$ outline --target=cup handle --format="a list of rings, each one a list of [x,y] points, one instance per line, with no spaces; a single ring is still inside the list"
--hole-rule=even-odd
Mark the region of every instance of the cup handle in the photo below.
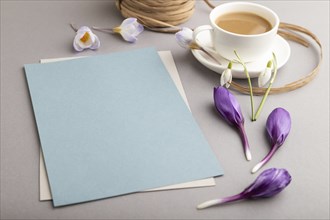
[[[209,25],[203,25],[201,26],[200,26],[194,29],[193,34],[193,38],[196,39],[196,38],[200,32],[205,31],[210,31],[210,32],[214,29]]]
[[[201,46],[202,45],[198,40],[198,38],[197,38],[200,33],[205,31],[209,31],[211,35],[212,40],[213,42],[213,27],[209,25],[203,25],[201,26],[200,26],[194,29],[193,34],[193,39],[197,44]],[[207,50],[211,50],[214,53],[216,53],[212,48],[208,47],[207,46]]]

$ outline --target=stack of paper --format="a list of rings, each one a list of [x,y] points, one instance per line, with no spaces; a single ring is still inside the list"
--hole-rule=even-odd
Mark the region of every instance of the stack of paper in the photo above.
[[[25,65],[26,74],[48,175],[54,206],[59,206],[116,196],[164,186],[217,176],[223,173],[219,164],[186,106],[157,53],[153,48],[139,50],[44,64],[33,64]]]

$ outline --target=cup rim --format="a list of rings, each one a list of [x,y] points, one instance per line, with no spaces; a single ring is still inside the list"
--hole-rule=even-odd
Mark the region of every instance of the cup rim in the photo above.
[[[248,37],[246,38],[257,37],[267,35],[275,31],[277,32],[277,30],[279,26],[280,21],[278,15],[271,9],[267,7],[256,3],[248,2],[226,2],[228,3],[224,3],[214,8],[209,15],[209,19],[213,27],[222,31],[230,35],[241,37]],[[212,19],[214,13],[221,7],[227,6],[228,5],[248,5],[256,7],[261,8],[266,11],[267,11],[271,14],[272,14],[275,19],[275,23],[269,31],[263,33],[257,34],[249,34],[251,35],[243,34],[239,34],[228,31],[220,27],[215,23],[215,19]]]

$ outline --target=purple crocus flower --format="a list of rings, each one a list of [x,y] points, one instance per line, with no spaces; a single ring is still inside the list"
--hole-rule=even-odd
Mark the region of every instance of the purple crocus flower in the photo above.
[[[215,106],[217,110],[220,114],[228,123],[237,127],[240,133],[242,140],[244,148],[245,154],[247,160],[251,160],[251,156],[250,149],[246,133],[244,127],[244,118],[241,112],[241,109],[239,104],[234,95],[231,94],[227,88],[220,86],[216,88],[214,88],[214,100]]]
[[[262,172],[253,183],[246,188],[240,193],[236,195],[223,198],[210,200],[203,203],[197,206],[197,209],[202,209],[217,205],[244,199],[253,199],[266,198],[274,196],[283,190],[287,186],[288,186],[291,181],[291,176],[288,171],[284,169],[271,168]]]
[[[275,108],[268,117],[266,124],[266,127],[267,131],[271,144],[271,149],[264,159],[260,162],[252,169],[252,173],[254,173],[258,171],[262,166],[266,164],[278,149],[282,146],[290,131],[291,127],[291,120],[289,112],[282,108]]]

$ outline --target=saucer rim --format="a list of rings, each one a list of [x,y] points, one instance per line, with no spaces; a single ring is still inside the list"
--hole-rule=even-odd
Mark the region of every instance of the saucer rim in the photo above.
[[[223,70],[228,67],[227,66],[229,61],[224,64],[221,65],[217,64],[209,59],[204,58],[201,54],[202,52],[199,50],[195,49],[191,49],[191,51],[195,58],[202,64],[209,69],[219,74],[221,74]],[[281,47],[285,48],[286,54],[285,58],[281,59],[277,58],[277,60],[282,62],[278,62],[278,69],[279,69],[285,65],[288,61],[291,55],[291,48],[289,44],[283,37],[278,34],[277,34],[275,40],[280,42],[276,44],[281,44]],[[247,79],[246,75],[241,73],[244,73],[244,69],[242,67],[238,69],[238,68],[233,65],[232,72],[233,79],[234,78],[241,79]],[[253,68],[252,71],[250,68],[249,72],[250,78],[257,78],[261,70],[264,68],[260,67],[260,69]],[[222,57],[223,59],[228,60]],[[213,45],[211,48],[213,49]],[[247,63],[248,67],[249,63]]]

